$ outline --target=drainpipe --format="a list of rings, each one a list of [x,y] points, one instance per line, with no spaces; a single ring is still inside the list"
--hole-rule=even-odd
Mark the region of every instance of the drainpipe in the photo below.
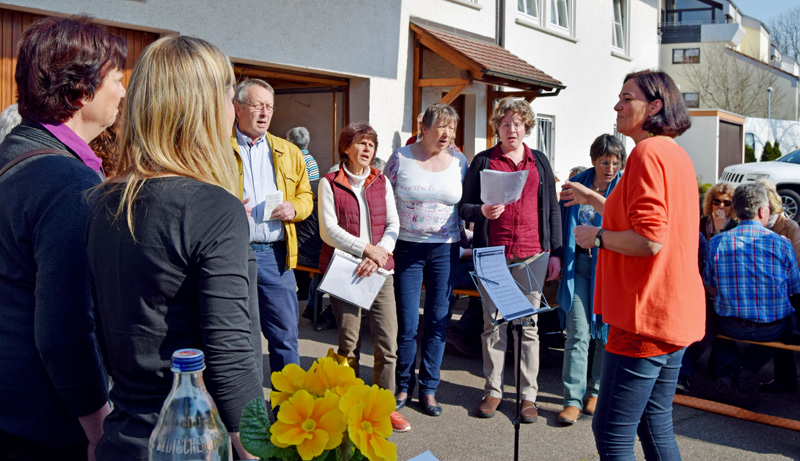
[[[505,47],[505,0],[496,0],[496,44],[501,47]]]

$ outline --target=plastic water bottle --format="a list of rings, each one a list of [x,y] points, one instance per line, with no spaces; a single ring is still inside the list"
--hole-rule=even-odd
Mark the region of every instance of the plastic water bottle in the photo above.
[[[148,457],[150,461],[177,460],[232,461],[232,454],[230,437],[219,416],[217,408],[205,387],[202,375],[204,368],[204,356],[202,351],[195,349],[182,349],[172,353],[172,370],[174,374],[172,389],[164,403],[155,428],[151,435],[149,442]]]

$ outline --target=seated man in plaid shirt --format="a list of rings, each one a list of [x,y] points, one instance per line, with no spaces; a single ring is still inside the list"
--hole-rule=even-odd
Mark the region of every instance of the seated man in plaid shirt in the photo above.
[[[764,227],[769,219],[771,211],[765,188],[757,183],[738,186],[733,195],[733,210],[740,222],[736,228],[713,237],[708,243],[704,280],[714,293],[714,305],[720,330],[724,334],[734,338],[761,342],[774,341],[797,342],[798,337],[794,310],[790,302],[790,296],[800,293],[800,274],[790,241]],[[718,378],[714,385],[715,399],[750,409],[758,404],[758,384],[753,377],[774,355],[776,349],[757,345],[747,345],[741,352],[733,341],[716,339],[713,348],[716,357]]]

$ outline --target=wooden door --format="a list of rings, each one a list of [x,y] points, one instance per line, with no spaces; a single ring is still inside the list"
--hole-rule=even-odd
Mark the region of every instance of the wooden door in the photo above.
[[[718,179],[722,174],[723,170],[728,166],[741,163],[743,162],[743,127],[742,125],[720,120],[719,125],[719,138]]]
[[[17,89],[14,77],[18,56],[18,50],[19,42],[24,31],[34,22],[45,16],[25,12],[21,12],[8,9],[0,8],[0,37],[2,41],[0,45],[0,111],[17,101]],[[159,34],[117,27],[106,27],[110,32],[125,39],[128,45],[128,52],[123,71],[124,75],[122,82],[127,88],[135,62],[147,45],[159,38]]]
[[[459,117],[459,122],[456,128],[455,141],[456,146],[460,149],[463,154],[464,150],[464,130],[465,108],[465,95],[461,94],[450,104],[455,110]]]

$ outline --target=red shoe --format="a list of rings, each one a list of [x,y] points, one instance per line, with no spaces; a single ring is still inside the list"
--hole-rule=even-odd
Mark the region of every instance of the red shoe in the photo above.
[[[403,415],[396,411],[393,411],[390,416],[392,427],[395,432],[407,432],[411,430],[411,426],[410,424]]]

